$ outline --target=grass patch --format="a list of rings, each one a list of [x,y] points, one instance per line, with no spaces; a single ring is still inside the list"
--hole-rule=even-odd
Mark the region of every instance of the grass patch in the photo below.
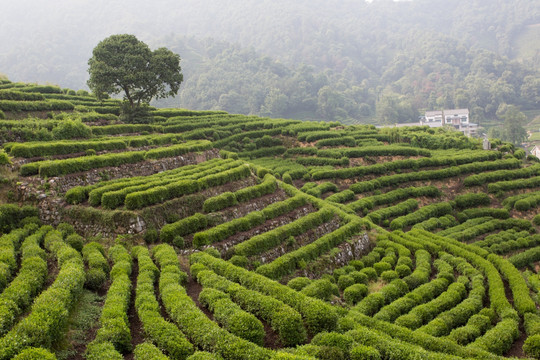
[[[98,295],[94,292],[85,289],[74,308],[70,316],[67,333],[62,342],[55,345],[55,352],[58,360],[71,359],[84,352],[86,346],[92,339],[94,332],[92,330],[98,325],[102,307],[104,301],[104,297]]]
[[[370,282],[368,285],[368,292],[369,294],[381,291],[382,288],[388,284],[383,280],[381,279],[376,280],[378,281]]]

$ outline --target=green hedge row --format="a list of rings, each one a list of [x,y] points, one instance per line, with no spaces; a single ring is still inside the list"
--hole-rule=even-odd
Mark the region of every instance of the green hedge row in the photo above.
[[[450,234],[447,236],[458,240],[464,242],[472,240],[478,236],[484,234],[492,232],[498,230],[506,230],[514,228],[521,230],[528,230],[532,228],[531,224],[528,220],[520,219],[508,218],[510,219],[503,220],[495,219],[484,222],[474,226],[468,226],[462,231],[455,233]],[[463,224],[467,224],[470,220],[466,222]],[[483,218],[477,218],[480,219],[485,219]]]
[[[182,219],[173,223],[164,225],[160,231],[160,240],[167,243],[172,243],[174,238],[177,236],[184,236],[206,227],[207,225],[207,219],[205,215],[197,213],[192,216]]]
[[[211,287],[227,293],[231,296],[232,300],[243,308],[255,314],[269,324],[275,332],[279,334],[281,343],[286,346],[295,346],[306,342],[307,338],[307,334],[303,324],[301,315],[295,310],[281,301],[253,290],[249,290],[240,285],[220,276],[209,270],[204,270],[197,273],[197,281],[205,287]]]
[[[487,184],[496,182],[503,181],[511,180],[513,179],[526,178],[540,174],[540,165],[538,164],[532,166],[515,170],[502,170],[473,175],[466,177],[463,181],[464,186],[477,186]],[[498,192],[496,191],[490,190],[490,192]]]
[[[501,356],[509,350],[514,342],[520,335],[518,320],[513,318],[504,318],[493,327],[482,336],[473,341],[469,346],[473,348],[481,349]]]
[[[57,100],[39,101],[24,101],[4,100],[0,100],[0,110],[5,111],[63,111],[74,110],[74,104],[68,101]]]
[[[508,181],[504,181],[488,184],[488,191],[491,193],[499,193],[508,191],[513,190],[521,189],[534,188],[540,186],[540,176],[536,176],[538,177],[534,177],[527,179],[520,179]]]
[[[147,132],[153,133],[156,132],[162,132],[162,127],[160,126],[144,124],[117,124],[113,125],[97,126],[92,127],[92,134],[96,136],[113,135],[134,133]],[[92,108],[98,112],[96,108]]]
[[[393,230],[401,230],[408,226],[410,226],[428,219],[434,217],[439,217],[443,215],[447,215],[453,211],[452,205],[448,202],[441,202],[427,205],[414,212],[395,218],[390,224],[390,228]]]
[[[417,288],[380,309],[373,317],[375,319],[390,322],[394,322],[399,317],[404,314],[406,314],[415,307],[421,304],[429,301],[439,295],[448,288],[449,282],[445,279],[439,278],[422,285]]]
[[[133,248],[132,253],[137,258],[139,269],[135,297],[135,306],[138,316],[141,321],[144,332],[153,343],[163,350],[173,359],[184,359],[194,352],[193,345],[189,342],[181,331],[173,324],[167,321],[161,316],[160,307],[155,295],[154,283],[159,274],[159,270],[154,264],[146,247],[138,246]]]
[[[36,298],[32,305],[30,313],[9,331],[0,341],[0,359],[11,359],[25,348],[32,346],[50,348],[54,343],[62,338],[68,322],[70,310],[82,292],[85,280],[85,274],[83,262],[80,254],[62,240],[62,235],[57,231],[50,231],[45,238],[45,246],[57,259],[59,270],[54,282]]]
[[[379,209],[370,213],[368,213],[367,217],[376,224],[381,225],[383,221],[390,218],[407,214],[417,209],[418,207],[418,201],[414,199],[409,199],[393,206],[388,207]]]
[[[289,157],[292,155],[313,155],[313,156],[318,154],[318,149],[315,147],[293,147],[295,148],[290,148],[284,153],[284,157]]]
[[[127,147],[126,143],[121,140],[104,140],[102,141],[80,141],[74,142],[68,141],[40,143],[18,143],[11,146],[10,153],[11,156],[27,158],[65,154],[68,154],[80,152],[90,149],[97,151],[110,150],[117,150],[126,149]]]
[[[127,194],[152,188],[153,187],[164,186],[176,181],[189,180],[195,180],[201,177],[221,172],[241,165],[240,161],[236,162],[229,160],[212,159],[197,165],[189,165],[155,174],[148,176],[143,176],[111,180],[88,186],[72,188],[66,192],[66,200],[73,198],[76,200],[88,197],[89,204],[93,206],[98,206],[103,203],[103,196],[108,192],[106,202],[110,208],[117,207],[124,203]]]
[[[511,230],[501,231],[497,233],[486,236],[483,240],[477,241],[473,245],[478,246],[484,248],[488,248],[494,245],[505,242],[518,240],[520,238],[526,238],[530,236],[529,232],[525,231],[518,232],[513,229],[509,229]],[[539,237],[536,234],[535,237]]]
[[[331,233],[324,235],[313,242],[298,249],[287,253],[279,257],[270,263],[262,265],[257,268],[256,272],[272,279],[278,279],[295,271],[299,268],[327,253],[340,244],[351,238],[354,235],[360,232],[364,227],[364,223],[359,220],[352,220]]]
[[[39,246],[44,237],[50,229],[50,226],[44,226],[37,232],[27,237],[22,243],[20,250],[22,254],[21,259],[21,266],[16,276],[0,295],[0,336],[4,336],[14,324],[16,320],[30,305],[35,296],[40,292],[45,283],[48,273],[45,251]]]
[[[439,180],[457,176],[469,173],[482,172],[489,170],[518,168],[520,165],[520,161],[515,159],[502,160],[479,162],[450,167],[445,169],[437,170],[430,170],[406,173],[386,176],[382,176],[376,179],[357,183],[351,185],[350,189],[357,193],[361,193],[378,189],[387,186],[400,184],[406,182],[432,180]]]
[[[414,229],[409,232],[410,235],[415,237],[420,240],[425,239],[425,241],[433,242],[440,246],[447,251],[455,256],[462,257],[468,260],[471,264],[479,269],[487,278],[489,287],[489,296],[491,305],[500,317],[505,318],[511,318],[515,320],[518,316],[506,297],[504,285],[499,273],[493,264],[481,256],[486,256],[490,253],[480,248],[466,245],[456,240],[429,233],[422,230]]]
[[[273,156],[277,156],[282,154],[286,152],[286,148],[285,147],[280,145],[281,146],[266,147],[254,150],[247,151],[243,151],[238,153],[238,156],[242,158],[253,159],[257,158]]]
[[[444,229],[458,225],[457,219],[450,215],[446,215],[438,218],[431,218],[429,219],[414,225],[412,228],[418,228],[423,229],[427,231],[432,231],[436,229]]]
[[[199,302],[210,310],[213,314],[216,321],[233,334],[252,342],[263,347],[265,334],[263,324],[253,315],[244,311],[230,299],[229,295],[219,290],[212,288],[204,288],[199,295]]]
[[[246,231],[254,227],[262,224],[266,221],[291,211],[301,206],[305,205],[308,201],[304,196],[298,195],[286,200],[272,204],[259,211],[255,211],[243,217],[231,220],[231,221],[223,223],[205,231],[196,233],[193,238],[193,246],[198,247],[221,241],[241,231]]]
[[[371,174],[385,174],[392,171],[411,169],[415,171],[421,168],[443,166],[457,166],[470,163],[479,162],[483,162],[493,160],[500,158],[500,154],[496,152],[476,152],[465,155],[458,155],[450,157],[429,157],[417,159],[411,159],[399,160],[367,166],[352,167],[344,169],[324,170],[317,170],[312,173],[313,178],[316,180],[331,178],[339,178],[343,179],[356,177],[360,177]],[[334,154],[336,150],[321,150],[316,154],[321,157],[328,155]],[[344,153],[337,156],[356,157],[354,153]],[[513,159],[515,167],[519,167],[521,163],[517,159]],[[410,150],[415,148],[406,148]],[[357,150],[361,151],[362,147]],[[386,147],[379,147],[383,149]]]
[[[308,142],[314,142],[323,139],[327,139],[340,138],[344,136],[346,132],[342,131],[330,131],[324,130],[322,131],[304,131],[297,135],[298,140]]]
[[[309,189],[305,191],[308,194],[320,198],[324,193],[331,192],[337,192],[338,190],[338,186],[331,182],[324,182]]]
[[[244,202],[269,194],[274,193],[277,189],[277,180],[270,174],[266,174],[264,179],[261,184],[259,184],[241,189],[233,193],[231,192],[225,192],[216,196],[206,199],[203,205],[203,211],[208,213],[218,211],[236,204],[240,202]]]
[[[131,152],[101,155],[61,160],[52,160],[25,164],[20,167],[20,175],[27,176],[38,174],[42,177],[51,177],[64,175],[99,168],[111,166],[119,166],[125,164],[129,164],[144,161],[144,151]]]
[[[127,209],[132,210],[138,209],[163,202],[170,199],[180,197],[184,195],[195,193],[206,188],[222,185],[226,183],[231,182],[245,178],[252,174],[248,165],[242,165],[242,166],[221,172],[217,174],[209,175],[203,178],[196,180],[181,180],[170,183],[164,186],[158,186],[150,189],[128,193],[125,197],[125,205]]]
[[[42,94],[36,93],[30,93],[12,90],[0,90],[0,100],[4,100],[25,101],[37,101],[44,100],[44,96]]]
[[[470,219],[484,217],[490,217],[498,219],[507,219],[510,217],[509,213],[507,209],[489,208],[477,208],[467,209],[457,214],[457,219],[462,223]],[[429,230],[428,228],[424,230]]]
[[[371,316],[378,312],[384,305],[389,304],[408,293],[409,292],[409,288],[406,282],[400,279],[396,279],[383,287],[380,291],[372,293],[367,296],[354,307],[354,312],[359,312],[366,315]]]
[[[340,324],[345,329],[353,328],[357,330],[346,332],[356,340],[364,344],[373,346],[377,348],[385,359],[432,359],[437,360],[471,358],[494,359],[500,358],[485,351],[473,348],[465,348],[448,339],[434,337],[421,332],[415,331],[383,321],[379,321],[355,311],[351,311],[348,316],[344,318]]]
[[[352,147],[356,146],[356,141],[353,137],[349,136],[340,136],[342,137],[326,139],[322,139],[316,142],[316,148],[341,146]]]
[[[337,203],[344,203],[355,199],[355,195],[353,191],[348,189],[343,191],[333,194],[329,196],[324,200]]]
[[[132,257],[122,245],[115,245],[109,251],[109,256],[114,264],[110,272],[111,282],[103,307],[100,319],[100,327],[92,344],[106,343],[109,342],[113,344],[115,349],[121,353],[126,353],[132,350],[131,336],[128,315],[128,310],[130,302],[131,290],[131,283],[130,276],[132,269]]]
[[[424,304],[418,306],[413,309],[408,314],[398,317],[395,321],[395,325],[403,326],[414,330],[420,327],[425,323],[430,321],[443,311],[450,309],[462,301],[465,297],[467,293],[467,289],[463,283],[458,281],[451,284],[446,291],[434,299]]]
[[[239,338],[220,327],[206,316],[195,304],[180,284],[181,278],[186,274],[181,272],[177,256],[173,248],[165,243],[153,248],[152,253],[161,269],[161,273],[159,281],[159,292],[165,308],[171,318],[188,337],[194,345],[204,350],[218,354],[225,359],[236,360],[248,359],[261,360],[271,359],[272,352],[246,340]]]
[[[261,275],[236,266],[223,260],[215,258],[203,252],[198,252],[191,256],[190,262],[201,263],[220,275],[239,283],[249,289],[258,291],[282,301],[296,310],[301,314],[308,329],[311,334],[315,334],[325,330],[330,331],[335,328],[337,321],[337,312],[333,307],[320,300],[308,297],[288,287]]]
[[[474,207],[483,205],[487,206],[491,203],[491,199],[487,194],[483,193],[464,193],[466,194],[457,195],[454,200],[457,208],[462,209]]]
[[[148,342],[137,344],[134,350],[134,360],[169,360],[170,358],[164,355],[159,348],[152,344]]]
[[[263,253],[279,245],[291,236],[297,236],[324,223],[329,221],[333,218],[334,214],[332,210],[325,208],[323,208],[318,211],[305,216],[288,224],[279,227],[262,234],[256,235],[247,240],[236,245],[232,248],[232,252],[237,255],[250,256]]]
[[[304,166],[348,166],[350,161],[348,157],[342,157],[338,159],[329,158],[325,157],[300,157],[295,159],[296,162]]]
[[[529,289],[522,275],[511,262],[491,253],[487,258],[487,260],[494,264],[501,274],[507,281],[512,292],[513,298],[513,304],[518,313],[523,317],[525,313],[536,312],[536,306],[530,295]]]
[[[161,147],[154,149],[148,150],[145,154],[145,159],[158,159],[168,157],[173,157],[183,155],[187,153],[194,152],[198,152],[208,150],[212,148],[212,142],[205,140],[194,140],[186,143],[168,146],[169,147]]]
[[[493,327],[492,323],[493,319],[488,316],[488,312],[491,312],[494,316],[495,314],[491,308],[484,308],[481,312],[470,317],[465,326],[463,326],[453,329],[448,337],[453,340],[460,345],[464,346],[474,341],[478,338],[482,336],[486,331]]]
[[[489,247],[489,251],[500,255],[507,254],[516,250],[522,250],[526,248],[537,247],[540,243],[540,237],[537,235],[533,236],[530,236],[519,238],[516,240],[511,240],[492,245]]]
[[[37,217],[39,214],[38,208],[30,205],[19,206],[16,204],[0,204],[0,232],[5,234],[19,227],[20,227],[22,220],[28,217]]]
[[[525,267],[530,264],[534,263],[540,260],[540,247],[535,247],[514,255],[508,258],[508,261],[513,264],[516,268],[521,269]]]
[[[107,279],[109,271],[109,263],[105,256],[105,252],[103,246],[96,242],[90,242],[84,246],[82,250],[83,258],[88,268],[86,282],[86,286],[91,289],[94,290],[100,289]]]
[[[0,291],[2,291],[12,278],[17,266],[17,251],[23,239],[30,234],[30,230],[35,231],[35,227],[29,225],[23,229],[16,229],[11,231],[7,234],[2,235],[0,238]]]
[[[432,197],[437,197],[441,195],[441,191],[435,186],[425,186],[421,187],[411,187],[393,190],[383,194],[366,197],[362,198],[347,205],[356,212],[361,211],[365,214],[376,206],[393,203],[400,200],[404,200],[413,197],[419,197],[423,196]]]
[[[467,298],[463,301],[451,309],[441,313],[434,319],[425,325],[417,330],[436,337],[445,336],[451,334],[457,335],[455,330],[467,323],[470,317],[475,315],[482,309],[486,291],[484,284],[484,277],[463,259],[455,258],[448,254],[443,257],[451,257],[458,261],[461,265],[465,265],[475,274],[471,278],[472,287]]]

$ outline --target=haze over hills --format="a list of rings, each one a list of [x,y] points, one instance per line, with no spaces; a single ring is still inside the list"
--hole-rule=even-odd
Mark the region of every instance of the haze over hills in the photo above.
[[[181,55],[185,80],[178,97],[157,105],[206,109],[221,109],[236,113],[355,122],[379,121],[383,122],[412,121],[425,109],[448,107],[469,107],[475,122],[493,119],[501,103],[517,104],[524,110],[540,107],[540,58],[534,36],[534,25],[540,22],[540,1],[413,1],[409,2],[377,1],[238,1],[183,1],[181,5],[171,0],[152,2],[58,1],[43,3],[29,0],[6,3],[0,17],[0,34],[3,40],[3,50],[0,56],[0,71],[14,81],[52,82],[75,89],[85,88],[87,61],[95,44],[113,33],[133,33],[152,47],[165,46]]]

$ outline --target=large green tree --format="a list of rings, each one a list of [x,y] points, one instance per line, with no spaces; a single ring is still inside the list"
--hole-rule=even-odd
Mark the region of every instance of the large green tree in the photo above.
[[[165,48],[160,48],[153,51],[143,42],[138,40],[134,35],[123,34],[119,35],[113,35],[100,42],[93,50],[93,56],[88,60],[90,78],[87,83],[90,88],[98,98],[102,98],[109,94],[118,94],[123,92],[125,100],[129,103],[131,110],[137,108],[143,103],[147,103],[154,98],[164,98],[176,95],[183,80],[180,64],[180,56]]]

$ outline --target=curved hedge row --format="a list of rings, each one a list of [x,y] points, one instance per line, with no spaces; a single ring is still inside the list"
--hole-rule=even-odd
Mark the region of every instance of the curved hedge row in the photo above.
[[[145,154],[145,159],[158,159],[168,157],[173,157],[182,155],[186,154],[190,152],[198,152],[211,149],[212,147],[212,142],[205,140],[194,140],[186,143],[168,146],[169,147],[161,147],[154,149],[148,150]]]
[[[445,169],[437,170],[429,170],[377,177],[377,179],[361,182],[351,185],[350,189],[357,193],[361,193],[378,189],[386,186],[395,185],[402,183],[414,181],[435,180],[445,179],[469,173],[482,172],[489,170],[502,169],[509,169],[518,168],[522,162],[516,159],[502,160],[479,162],[450,167]]]
[[[530,264],[531,264],[540,260],[540,247],[534,247],[536,248],[529,249],[523,252],[514,255],[508,258],[508,261],[513,264],[516,268],[520,269],[525,267]]]
[[[45,99],[43,95],[39,93],[32,93],[24,92],[13,90],[0,90],[0,100],[4,100],[25,101],[36,101],[43,100]]]
[[[114,140],[86,141],[65,141],[38,143],[17,143],[12,145],[10,149],[10,155],[16,157],[21,157],[26,158],[46,156],[66,154],[70,154],[84,151],[90,149],[97,151],[110,150],[119,150],[126,149],[127,145],[125,141],[116,139]]]
[[[538,177],[534,177],[526,179],[522,179],[507,181],[503,181],[495,183],[488,184],[488,191],[491,193],[499,193],[508,191],[513,190],[521,189],[534,188],[540,186],[540,176],[536,176]]]
[[[0,341],[0,359],[11,359],[26,347],[41,347],[50,348],[52,344],[60,339],[67,324],[70,310],[82,291],[85,279],[84,265],[80,254],[62,240],[62,235],[57,231],[50,231],[45,238],[45,247],[55,255],[59,267],[59,271],[54,282],[36,298],[32,306],[30,314],[13,327]]]
[[[114,264],[110,272],[111,282],[103,308],[100,319],[101,326],[97,331],[95,340],[90,344],[111,343],[118,352],[126,353],[132,350],[131,337],[129,322],[127,314],[130,301],[131,289],[131,281],[129,277],[132,270],[132,257],[122,245],[115,245],[109,250],[109,254]]]
[[[240,202],[244,202],[269,194],[274,193],[277,189],[277,182],[274,176],[270,174],[266,174],[262,182],[262,183],[252,186],[240,189],[233,193],[227,192],[218,195],[207,199],[203,205],[203,212],[215,212],[234,205]]]
[[[241,231],[246,231],[264,223],[266,221],[282,215],[308,203],[306,196],[298,195],[283,201],[274,203],[266,207],[260,211],[254,211],[243,217],[232,220],[216,226],[210,229],[194,234],[193,241],[193,246],[198,247],[221,241]],[[171,225],[166,225],[162,230],[167,227],[171,227]],[[181,225],[180,228],[185,227]],[[180,227],[175,225],[176,228]]]
[[[504,181],[521,178],[527,178],[536,175],[540,175],[540,165],[538,164],[532,166],[515,170],[501,170],[492,172],[488,172],[480,174],[468,176],[463,181],[464,186],[475,186],[482,185],[495,182],[496,181]],[[495,191],[490,191],[491,192],[497,192]]]
[[[307,215],[291,223],[279,227],[264,233],[256,235],[245,241],[236,245],[232,249],[232,253],[239,255],[250,256],[263,253],[279,245],[291,236],[297,236],[311,229],[331,220],[334,215],[333,211],[327,208],[323,208],[318,211]]]
[[[161,316],[159,304],[155,296],[154,284],[159,273],[158,269],[151,260],[148,249],[144,247],[139,246],[132,249],[134,255],[137,259],[139,266],[139,271],[137,281],[135,303],[135,307],[145,333],[159,348],[165,351],[173,359],[184,359],[194,352],[193,345],[189,342],[181,331],[173,324],[167,321]]]
[[[281,301],[253,290],[249,290],[240,285],[220,276],[209,270],[202,270],[197,273],[197,281],[205,287],[211,287],[227,293],[231,296],[234,301],[247,311],[254,313],[259,317],[269,323],[273,330],[278,333],[282,344],[286,346],[293,346],[307,342],[307,335],[300,314],[295,310]]]
[[[432,231],[436,229],[444,229],[452,227],[458,225],[457,220],[451,215],[446,215],[439,218],[432,218],[419,223],[412,226],[412,228],[419,228],[428,231]]]
[[[328,252],[354,235],[361,231],[364,227],[364,223],[359,220],[353,220],[330,233],[325,235],[313,242],[293,251],[287,253],[279,257],[270,263],[262,265],[257,268],[256,272],[272,279],[277,279],[292,273],[304,264],[308,263],[313,260]]]
[[[75,107],[74,104],[68,101],[58,100],[36,101],[26,101],[4,100],[0,100],[0,110],[5,111],[63,111],[74,110]]]
[[[365,214],[376,206],[393,203],[400,200],[405,200],[409,198],[425,196],[430,197],[437,197],[441,195],[441,191],[435,186],[425,186],[421,187],[411,187],[393,190],[386,193],[362,198],[347,205],[356,212],[361,211]],[[346,190],[353,193],[353,198],[355,193],[351,190]]]
[[[381,163],[369,166],[362,166],[343,169],[331,170],[317,170],[312,173],[313,179],[318,180],[330,178],[339,178],[344,179],[364,176],[370,174],[384,174],[393,171],[411,169],[416,171],[420,168],[442,166],[459,166],[465,164],[477,162],[483,162],[493,160],[500,158],[500,154],[493,152],[480,151],[471,153],[466,155],[459,155],[451,157],[429,157],[418,159],[412,159],[398,160],[390,162]],[[320,150],[317,156],[324,156],[325,152],[332,152],[336,150]],[[512,159],[517,168],[521,163],[518,159]],[[377,147],[381,149],[386,147]],[[414,148],[406,148],[409,149],[416,149]]]
[[[197,180],[181,180],[164,185],[145,190],[128,193],[125,197],[125,205],[127,209],[132,210],[138,209],[163,202],[170,199],[179,197],[183,195],[194,193],[207,188],[222,185],[226,183],[242,179],[251,175],[251,171],[248,165],[240,165],[242,166],[204,177]]]
[[[84,261],[86,262],[88,267],[86,283],[87,287],[93,290],[99,289],[107,279],[107,276],[109,272],[109,264],[105,256],[105,252],[103,246],[96,242],[90,242],[83,247],[82,252]]]
[[[402,229],[433,217],[439,217],[443,215],[447,215],[453,211],[453,208],[451,204],[447,202],[441,202],[428,205],[422,207],[418,210],[408,214],[395,218],[390,224],[390,229],[395,230]]]
[[[26,227],[23,229],[15,229],[6,234],[2,235],[0,238],[0,290],[1,292],[11,279],[16,268],[17,264],[17,259],[16,254],[22,240],[29,235],[30,231],[35,231],[35,226],[30,227]]]
[[[320,300],[308,297],[284,285],[260,275],[234,265],[228,262],[213,257],[203,252],[198,252],[191,256],[190,261],[196,263],[201,263],[220,275],[239,283],[249,289],[255,290],[280,300],[300,312],[308,329],[311,334],[315,334],[322,331],[330,331],[335,328],[337,321],[337,314],[334,308]]]
[[[174,238],[177,236],[184,236],[206,227],[207,225],[207,219],[205,215],[198,213],[191,216],[180,220],[173,223],[167,224],[162,227],[160,231],[160,237],[161,241],[168,243],[172,243]]]
[[[393,206],[388,207],[379,209],[375,211],[368,213],[367,217],[372,221],[377,224],[382,225],[383,221],[393,217],[404,215],[409,213],[414,210],[418,208],[418,201],[414,199],[409,199]]]
[[[241,165],[241,161],[235,162],[231,160],[212,159],[197,165],[189,165],[175,169],[170,170],[148,176],[143,176],[105,181],[94,185],[78,187],[73,188],[67,191],[65,197],[68,202],[72,199],[77,200],[87,198],[91,206],[98,206],[103,203],[103,198],[105,195],[107,207],[117,207],[124,203],[126,195],[133,192],[145,190],[154,187],[167,185],[171,183],[183,180],[195,180],[199,178],[224,171]]]
[[[161,269],[159,284],[160,295],[167,312],[173,320],[195,345],[207,351],[217,353],[225,359],[236,360],[248,359],[253,360],[266,360],[271,358],[272,352],[246,340],[240,338],[219,327],[215,322],[210,320],[195,304],[180,284],[180,280],[186,274],[181,272],[177,256],[173,248],[163,243],[153,248],[152,253]]]
[[[51,228],[48,226],[44,226],[36,233],[27,237],[23,242],[20,248],[22,254],[21,261],[21,266],[16,277],[11,282],[0,294],[0,336],[5,335],[16,321],[16,320],[31,303],[33,299],[41,290],[45,283],[48,273],[45,250],[41,249],[40,244],[47,233]]]
[[[249,313],[244,311],[230,299],[229,295],[223,292],[213,288],[204,288],[199,295],[199,302],[213,313],[215,319],[226,329],[238,336],[263,347],[263,341],[266,334],[263,325],[256,317]]]

